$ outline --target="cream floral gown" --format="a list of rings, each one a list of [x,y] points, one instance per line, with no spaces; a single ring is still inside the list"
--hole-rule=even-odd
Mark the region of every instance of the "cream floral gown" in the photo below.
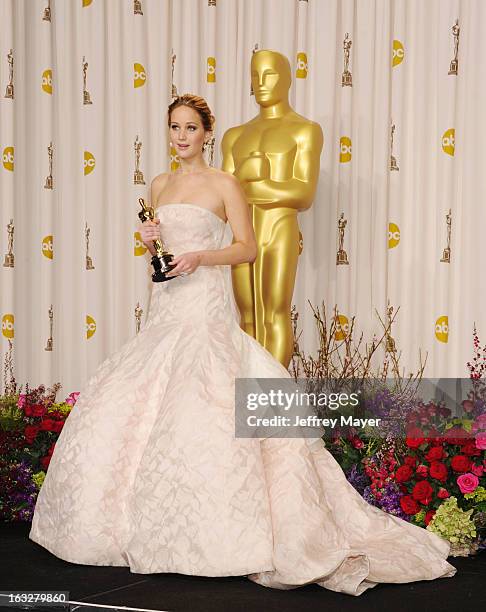
[[[163,283],[154,283],[147,318],[139,333],[103,362],[84,386],[57,442],[35,509],[30,538],[64,560],[79,564],[129,567],[131,572],[143,574],[172,572],[213,577],[243,575],[264,586],[288,590],[309,583],[356,596],[381,582],[400,583],[454,576],[455,568],[447,562],[449,544],[440,537],[369,505],[347,481],[341,468],[319,439],[235,439],[234,377],[291,377],[288,371],[255,340],[240,329],[228,266],[201,266],[192,274]],[[222,248],[226,225],[215,213],[192,203],[172,203],[158,208],[163,238],[171,253]]]

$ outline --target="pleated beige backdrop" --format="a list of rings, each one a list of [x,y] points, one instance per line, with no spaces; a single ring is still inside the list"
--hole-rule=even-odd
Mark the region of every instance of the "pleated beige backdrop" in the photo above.
[[[375,309],[385,318],[388,300],[399,311],[393,331],[405,372],[416,369],[419,349],[428,353],[428,376],[462,376],[471,353],[473,323],[486,337],[486,276],[483,271],[486,178],[482,150],[486,139],[484,59],[486,55],[486,3],[479,0],[157,0],[1,0],[0,9],[2,32],[0,53],[1,225],[0,229],[2,357],[13,338],[16,381],[33,384],[61,382],[66,393],[79,389],[100,362],[137,332],[137,313],[142,326],[148,309],[151,289],[149,257],[137,234],[139,197],[149,198],[150,181],[156,174],[178,166],[168,149],[166,113],[174,85],[178,93],[193,92],[206,97],[216,117],[215,166],[221,165],[219,144],[225,129],[254,117],[259,109],[250,93],[249,64],[254,47],[278,50],[289,57],[294,75],[289,99],[297,112],[322,124],[325,139],[318,190],[313,208],[299,216],[304,241],[294,298],[304,332],[302,347],[309,352],[315,345],[314,322],[306,300],[338,305],[344,328],[353,315],[367,338],[381,329]],[[341,213],[346,224],[342,243],[350,264],[336,265]],[[352,85],[343,85],[346,43],[349,50],[348,68]],[[441,261],[448,246],[447,214],[450,210],[450,261]]]

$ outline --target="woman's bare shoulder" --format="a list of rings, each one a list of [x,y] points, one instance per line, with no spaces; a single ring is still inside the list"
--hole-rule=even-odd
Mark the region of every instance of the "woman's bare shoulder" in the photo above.
[[[157,185],[157,186],[161,186],[165,184],[166,183],[169,176],[169,172],[164,172],[155,176],[152,181],[152,186]]]
[[[223,170],[214,168],[213,180],[222,186],[229,185],[239,180],[232,174]]]

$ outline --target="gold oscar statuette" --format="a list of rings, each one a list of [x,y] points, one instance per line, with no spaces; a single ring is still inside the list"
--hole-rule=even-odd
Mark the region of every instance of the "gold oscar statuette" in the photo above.
[[[170,264],[174,256],[172,254],[165,250],[162,240],[159,238],[153,241],[153,245],[156,251],[156,254],[152,256],[151,262],[155,272],[152,273],[152,282],[164,282],[178,277],[176,276],[167,276],[167,273],[171,271],[175,266],[175,264]],[[155,216],[154,208],[150,206],[146,206],[143,198],[139,198],[139,202],[142,209],[138,214],[139,218],[142,223],[148,220],[153,221]]]
[[[13,219],[9,219],[11,220],[7,226],[8,238],[8,252],[9,253],[5,254],[3,267],[9,267],[14,268],[13,240],[14,232],[14,226]]]
[[[13,83],[14,71],[14,62],[13,49],[10,49],[9,54],[8,52],[7,58],[9,66],[9,83],[7,84],[5,98],[14,99],[14,87]]]
[[[241,316],[241,326],[287,368],[293,352],[293,337],[291,321],[291,305],[300,247],[300,234],[297,213],[311,208],[316,191],[323,140],[322,126],[293,111],[289,101],[292,72],[288,58],[280,53],[272,50],[261,49],[251,54],[251,81],[259,113],[247,123],[230,128],[223,136],[222,145],[223,162],[222,169],[238,178],[246,195],[258,247],[257,260],[232,266],[232,278],[235,297]]]
[[[460,31],[459,22],[457,19],[452,27],[452,32],[454,39],[454,56],[450,63],[450,68],[448,74],[451,75],[458,75],[458,55],[459,39]]]
[[[344,217],[344,213],[341,214],[338,220],[338,235],[339,241],[337,254],[336,259],[336,265],[349,265],[347,254],[343,247],[344,243],[344,234],[347,221]]]
[[[143,15],[141,0],[134,0],[134,5],[133,3],[134,9],[134,15]]]
[[[388,330],[386,334],[386,344],[385,348],[386,352],[392,353],[396,353],[396,348],[395,341],[390,332],[392,324],[393,307],[388,300],[387,317],[387,326]]]
[[[447,246],[443,250],[443,255],[440,261],[444,263],[450,263],[451,259],[451,227],[452,223],[451,210],[450,208],[446,215],[447,235]]]
[[[346,33],[343,41],[344,63],[344,70],[342,74],[342,87],[348,86],[352,86],[352,75],[349,69],[350,51],[351,45],[352,47],[352,42],[349,38],[349,33]]]
[[[135,157],[135,163],[134,180],[133,178],[134,184],[140,184],[145,185],[144,175],[139,168],[142,143],[139,139],[138,134],[134,143]]]
[[[174,99],[178,97],[177,87],[174,83],[174,74],[176,57],[177,57],[172,48],[171,55],[171,97]]]
[[[83,56],[82,64],[83,72],[83,104],[86,105],[92,104],[92,103],[89,92],[87,91],[86,84],[87,76],[88,62],[85,61],[85,56]]]
[[[51,15],[50,0],[47,0],[47,7],[44,8],[43,19],[43,20],[51,22]]]
[[[53,148],[52,141],[51,141],[47,148],[48,152],[49,168],[49,173],[46,179],[44,186],[45,189],[53,189],[53,178],[52,174],[53,164],[52,166],[53,158]]]
[[[143,309],[140,306],[139,302],[137,302],[137,304],[135,308],[136,331],[137,335],[139,333],[141,325],[141,318],[143,313]]]
[[[209,151],[208,158],[208,162],[209,166],[214,167],[214,153],[215,137],[213,137],[203,144],[203,151],[207,150]]]
[[[47,341],[47,344],[44,350],[47,351],[52,351],[53,349],[53,306],[52,303],[49,310],[50,330],[50,335]]]
[[[393,154],[394,139],[395,125],[396,124],[392,124],[391,129],[391,142],[390,167],[390,171],[399,171],[399,169],[396,158]]]
[[[86,221],[85,223],[85,228],[86,250],[86,269],[88,270],[92,270],[96,268],[93,265],[92,259],[89,255],[88,253],[89,249],[89,243],[90,227],[89,229]]]

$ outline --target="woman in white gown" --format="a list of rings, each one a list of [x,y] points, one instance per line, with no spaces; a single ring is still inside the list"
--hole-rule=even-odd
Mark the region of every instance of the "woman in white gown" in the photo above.
[[[152,205],[157,205],[159,220],[145,222],[140,229],[144,243],[152,250],[152,240],[161,233],[168,250],[176,255],[173,280],[153,284],[148,316],[140,332],[100,365],[82,390],[58,440],[35,509],[30,538],[64,560],[78,564],[128,566],[133,573],[177,573],[206,576],[244,575],[263,586],[288,589],[314,582],[334,591],[357,595],[381,582],[399,583],[453,576],[456,570],[447,560],[450,545],[438,536],[369,505],[347,481],[342,470],[320,439],[235,439],[234,386],[236,377],[291,377],[288,371],[263,347],[241,329],[231,285],[230,265],[254,260],[258,250],[243,189],[235,177],[206,165],[202,155],[203,143],[211,134],[213,118],[204,100],[187,94],[170,104],[168,116],[170,135],[180,158],[180,167],[175,173],[161,175],[152,182]],[[227,220],[234,234],[234,243],[222,248]]]

